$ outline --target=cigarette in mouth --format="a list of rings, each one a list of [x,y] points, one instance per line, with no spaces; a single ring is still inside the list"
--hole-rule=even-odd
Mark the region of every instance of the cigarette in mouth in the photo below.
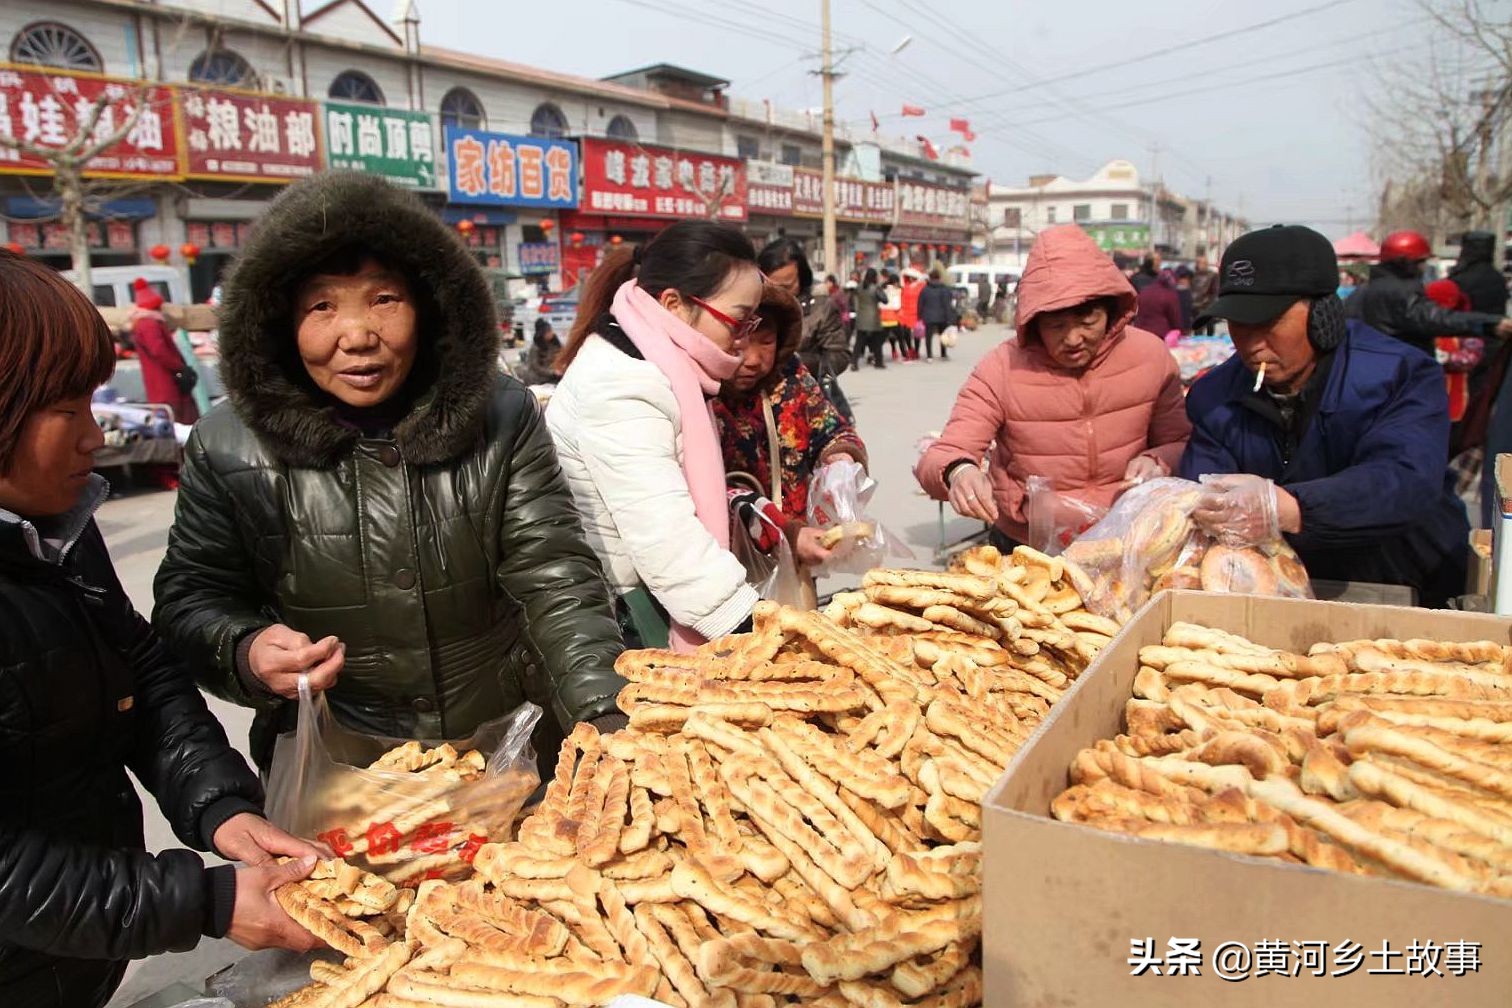
[[[1264,379],[1266,367],[1266,363],[1262,363],[1259,367],[1256,374],[1252,392],[1258,392],[1262,386]]]

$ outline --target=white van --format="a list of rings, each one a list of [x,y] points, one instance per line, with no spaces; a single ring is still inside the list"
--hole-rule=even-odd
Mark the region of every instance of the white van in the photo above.
[[[170,304],[187,305],[192,303],[188,278],[184,271],[176,267],[158,264],[141,265],[94,267],[91,271],[91,300],[98,307],[130,307],[134,302],[133,282],[138,278],[144,279]],[[76,282],[76,273],[70,269],[62,274],[69,282]]]
[[[974,305],[977,297],[978,285],[982,279],[988,280],[995,295],[999,283],[1006,282],[1009,295],[1014,293],[1020,277],[1020,270],[1003,265],[985,264],[955,264],[947,268],[950,284],[954,289],[967,294],[967,303]]]

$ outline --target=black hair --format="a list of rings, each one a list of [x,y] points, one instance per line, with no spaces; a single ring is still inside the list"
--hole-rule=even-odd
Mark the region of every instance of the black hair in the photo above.
[[[772,241],[761,250],[757,257],[757,263],[762,272],[768,276],[789,263],[797,265],[800,295],[806,297],[811,293],[813,285],[813,272],[801,243],[792,237],[783,237]]]
[[[876,287],[878,280],[878,274],[876,268],[868,268],[863,275],[862,282],[862,287]]]
[[[621,248],[608,252],[588,280],[573,328],[558,358],[557,370],[565,371],[588,336],[604,330],[614,322],[611,309],[616,292],[627,281],[634,278],[645,292],[655,298],[670,289],[695,297],[707,298],[720,291],[737,265],[757,263],[755,249],[744,233],[732,225],[703,219],[687,219],[673,223],[644,244],[633,249]]]
[[[534,323],[534,339],[539,342],[552,328],[550,323],[545,317],[537,317]]]

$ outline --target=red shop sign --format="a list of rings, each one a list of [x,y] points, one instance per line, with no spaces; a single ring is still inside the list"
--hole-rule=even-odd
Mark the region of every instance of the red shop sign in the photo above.
[[[743,162],[727,157],[590,138],[582,140],[583,190],[580,207],[584,213],[673,219],[692,218],[712,218],[743,223],[747,218],[747,182]]]
[[[181,88],[179,93],[186,152],[186,176],[198,178],[272,182],[286,182],[313,175],[321,166],[321,146],[316,102],[303,99],[239,91]]]
[[[7,67],[0,69],[0,135],[45,148],[63,148],[78,138],[95,113],[93,137],[108,137],[137,115],[128,135],[87,163],[86,174],[101,177],[132,178],[181,178],[172,89],[161,85],[141,89],[139,82],[83,73],[58,73]],[[52,171],[46,160],[0,145],[0,173],[47,175]]]

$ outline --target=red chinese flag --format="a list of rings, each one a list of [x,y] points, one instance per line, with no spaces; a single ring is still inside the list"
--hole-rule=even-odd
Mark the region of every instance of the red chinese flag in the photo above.
[[[922,117],[926,115],[926,110],[922,107],[909,104],[903,104],[901,112],[902,116],[907,117]]]
[[[930,139],[922,135],[918,135],[916,139],[920,144],[925,158],[931,160],[939,160],[939,153]]]
[[[880,123],[876,114],[873,110],[870,114],[872,129],[874,133],[878,131],[880,127]]]
[[[949,121],[949,130],[968,136],[971,132],[969,121],[964,118],[951,118]]]

